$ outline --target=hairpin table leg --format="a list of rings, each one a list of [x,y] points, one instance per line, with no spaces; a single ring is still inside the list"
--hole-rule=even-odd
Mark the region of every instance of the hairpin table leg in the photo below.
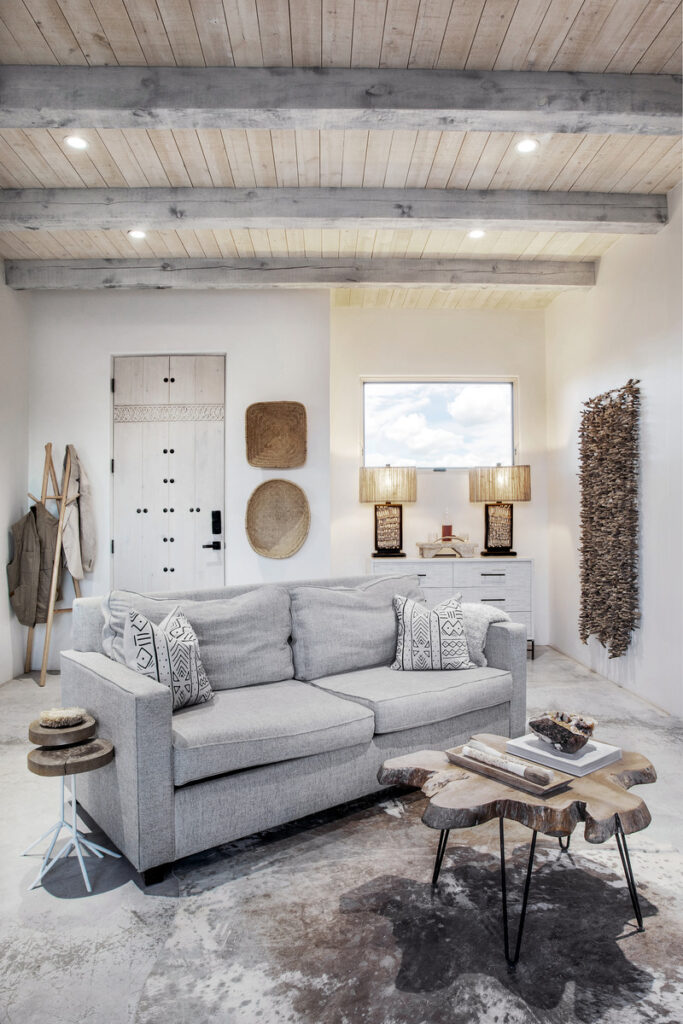
[[[432,884],[434,887],[437,883],[442,863],[446,848],[450,830],[449,829],[441,830],[440,834],[435,863],[432,880]]]
[[[629,893],[638,925],[638,932],[644,932],[643,919],[635,879],[633,873],[625,834],[618,814],[615,815],[616,829],[615,835]]]
[[[537,830],[533,831],[529,855],[520,916],[514,955],[510,957],[510,950],[508,924],[507,892],[506,881],[504,842],[504,820],[501,816],[499,823],[502,903],[503,917],[504,947],[506,961],[510,970],[514,971],[519,960],[529,892],[537,834]]]

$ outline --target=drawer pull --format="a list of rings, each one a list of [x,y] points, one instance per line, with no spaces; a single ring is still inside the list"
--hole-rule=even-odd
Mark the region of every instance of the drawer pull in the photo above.
[[[417,573],[417,576],[420,578],[426,578],[427,574],[425,573]]]
[[[485,573],[483,572],[479,574],[483,577],[504,577],[505,573],[504,572],[490,573]]]
[[[482,603],[505,603],[505,598],[497,598],[499,599],[491,598],[481,598]]]

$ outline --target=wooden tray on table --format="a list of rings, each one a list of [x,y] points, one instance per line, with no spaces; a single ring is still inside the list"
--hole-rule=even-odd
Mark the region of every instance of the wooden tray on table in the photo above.
[[[460,746],[445,751],[450,762],[488,778],[498,781],[526,793],[541,797],[549,796],[563,790],[574,780],[573,776],[552,768],[554,778],[552,783],[543,785],[531,781],[515,774],[470,758],[461,753],[465,744]],[[540,767],[530,762],[526,762],[521,758],[513,758],[520,763],[528,763],[530,767]]]

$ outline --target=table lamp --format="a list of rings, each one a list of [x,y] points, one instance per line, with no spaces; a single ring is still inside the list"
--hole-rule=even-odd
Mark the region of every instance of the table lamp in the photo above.
[[[372,557],[406,557],[402,549],[402,502],[415,502],[417,494],[417,475],[415,467],[386,467],[361,467],[359,481],[359,501],[375,504],[375,550]]]
[[[479,467],[469,470],[470,502],[485,502],[485,549],[480,553],[484,556],[515,556],[516,552],[512,549],[513,539],[513,502],[531,500],[530,466],[526,465],[511,466]]]

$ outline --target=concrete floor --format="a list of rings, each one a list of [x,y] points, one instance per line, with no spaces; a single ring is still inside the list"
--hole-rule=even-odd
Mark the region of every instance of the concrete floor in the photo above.
[[[412,793],[369,800],[181,861],[165,883],[146,891],[126,861],[97,863],[93,868],[94,894],[85,894],[75,859],[56,867],[41,889],[26,892],[40,860],[18,854],[56,818],[58,782],[33,776],[26,770],[27,724],[41,709],[60,702],[58,676],[50,676],[44,691],[26,677],[0,686],[0,761],[3,827],[0,836],[0,1024],[158,1024],[478,1024],[679,1022],[683,1020],[683,976],[679,959],[683,937],[683,779],[681,770],[683,723],[550,649],[542,647],[529,665],[529,713],[558,705],[597,717],[600,738],[646,754],[658,768],[658,783],[641,790],[652,813],[652,825],[629,843],[646,915],[646,933],[635,936],[616,852],[609,844],[591,848],[576,832],[570,858],[558,859],[556,843],[541,838],[522,961],[517,977],[505,973],[500,952],[495,822],[457,835],[447,855],[437,897],[427,884],[437,836],[420,824],[422,797]],[[514,887],[521,883],[528,832],[512,823],[506,828]]]

